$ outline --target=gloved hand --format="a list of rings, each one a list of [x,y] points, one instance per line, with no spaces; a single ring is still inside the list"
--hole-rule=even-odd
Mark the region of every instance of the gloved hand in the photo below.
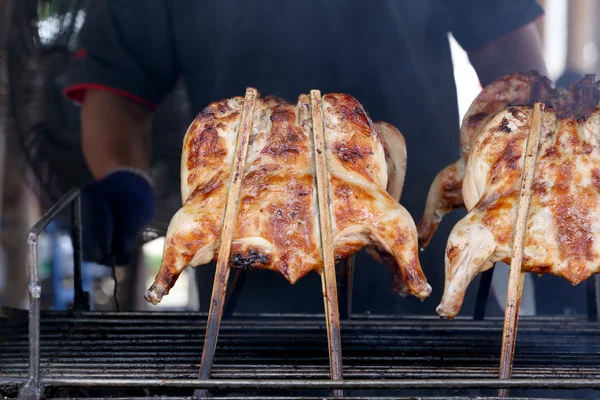
[[[118,169],[111,173],[101,180],[87,186],[82,190],[81,197],[83,253],[83,260],[105,265],[125,265],[130,264],[137,237],[150,222],[153,216],[156,204],[156,198],[150,178],[143,173],[133,169]]]

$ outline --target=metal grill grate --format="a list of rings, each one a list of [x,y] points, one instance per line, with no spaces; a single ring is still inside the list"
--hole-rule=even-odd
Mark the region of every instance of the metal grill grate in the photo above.
[[[150,389],[152,394],[170,390],[180,395],[189,395],[195,385],[204,335],[206,315],[195,313],[110,313],[88,312],[71,313],[45,312],[42,316],[40,373],[42,384],[48,388],[125,388]],[[492,395],[501,382],[497,380],[503,321],[499,318],[480,322],[462,318],[450,322],[432,318],[417,318],[356,316],[343,322],[344,374],[347,395],[352,396],[353,390],[403,389],[395,394],[402,395],[409,389],[420,389],[428,395],[448,396],[463,391],[483,388],[475,393]],[[324,318],[318,315],[270,316],[252,315],[223,320],[210,388],[226,391],[266,390],[266,395],[274,390],[306,389],[326,391],[336,384],[329,380],[329,366]],[[521,318],[513,378],[510,382],[512,388],[588,388],[584,397],[600,396],[600,330],[596,324],[583,318]],[[0,329],[0,387],[10,395],[26,380],[28,363],[28,320],[25,312],[9,311],[2,321]],[[578,391],[571,391],[572,396],[579,397]],[[513,395],[527,392],[513,390]]]

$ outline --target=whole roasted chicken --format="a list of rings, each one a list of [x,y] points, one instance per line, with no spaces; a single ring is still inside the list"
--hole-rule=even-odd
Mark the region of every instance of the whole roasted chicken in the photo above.
[[[312,122],[309,96],[302,94],[295,106],[275,97],[257,98],[255,106],[236,225],[230,259],[230,267],[248,269],[259,268],[275,270],[293,284],[310,271],[320,271],[322,267],[312,139]],[[343,260],[368,245],[370,253],[380,260],[393,259],[396,275],[396,291],[425,298],[432,292],[419,265],[416,227],[410,215],[398,202],[404,180],[406,153],[403,137],[397,129],[386,123],[373,124],[359,102],[348,94],[327,94],[322,97],[326,156],[329,180],[335,260]],[[184,139],[181,166],[182,207],[173,217],[167,231],[161,267],[152,286],[146,293],[146,300],[156,305],[168,293],[185,267],[202,265],[216,259],[220,243],[220,235],[244,97],[235,97],[212,103],[199,114],[189,127]]]
[[[588,107],[591,100],[597,101],[595,93],[582,100],[573,92],[574,104],[570,111],[566,108],[555,110],[547,106],[543,116],[539,149],[525,238],[522,271],[561,276],[576,285],[600,270],[600,245],[595,239],[600,233],[600,129],[600,109]],[[496,114],[469,145],[461,196],[469,212],[452,230],[446,248],[446,276],[444,294],[437,311],[441,317],[454,318],[460,310],[467,286],[477,274],[490,268],[499,260],[510,264],[519,188],[523,169],[526,144],[532,121],[533,107],[525,105],[508,107]],[[577,119],[572,114],[584,115]]]
[[[462,190],[466,164],[473,144],[483,129],[499,112],[512,105],[533,105],[535,101],[543,102],[546,106],[554,109],[557,117],[561,118],[570,115],[578,117],[590,115],[591,111],[600,99],[600,82],[594,82],[594,76],[589,76],[573,84],[569,90],[560,87],[554,88],[550,80],[533,71],[526,73],[517,73],[499,79],[484,87],[465,114],[460,131],[460,141],[462,156],[459,160],[443,169],[435,178],[428,193],[424,214],[418,225],[419,247],[425,248],[433,236],[444,215],[453,210],[465,207]]]

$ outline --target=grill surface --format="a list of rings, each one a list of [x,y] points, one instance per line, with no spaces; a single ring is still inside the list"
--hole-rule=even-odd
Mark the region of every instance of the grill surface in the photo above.
[[[42,315],[41,344],[41,378],[49,396],[93,396],[95,387],[104,396],[108,387],[117,395],[190,395],[198,370],[207,315],[196,313],[111,313],[83,312],[76,314],[45,311]],[[349,385],[345,394],[359,396],[370,394],[405,396],[422,395],[447,397],[461,395],[494,396],[496,391],[503,320],[474,321],[465,318],[445,322],[436,318],[420,318],[353,316],[352,321],[342,321],[342,343],[345,379]],[[328,394],[329,366],[324,316],[254,315],[225,319],[222,324],[212,378],[218,380],[219,394],[225,392],[306,395],[311,396]],[[562,398],[588,398],[600,396],[600,326],[583,318],[521,318],[515,359],[511,394],[518,396],[540,396]],[[0,389],[11,396],[25,379],[27,368],[27,313],[11,310],[0,321]],[[575,388],[580,390],[541,392],[542,388]]]

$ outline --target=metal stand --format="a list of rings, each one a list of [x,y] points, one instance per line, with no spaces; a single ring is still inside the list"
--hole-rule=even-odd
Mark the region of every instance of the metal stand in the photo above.
[[[73,199],[72,208],[71,233],[73,246],[74,268],[74,300],[73,309],[76,311],[90,311],[90,301],[89,294],[83,290],[82,277],[82,232],[81,209],[81,197],[78,195]]]
[[[353,285],[355,265],[355,255],[346,259],[341,262],[341,277],[342,283],[340,291],[341,291],[339,299],[341,314],[345,320],[350,320],[352,316],[352,305]]]
[[[40,306],[41,288],[39,280],[38,249],[38,238],[50,222],[69,205],[73,203],[73,237],[75,276],[75,304],[80,304],[86,296],[81,286],[81,225],[79,196],[81,192],[77,189],[73,189],[66,194],[38,220],[34,226],[29,230],[27,238],[28,251],[29,291],[29,369],[27,381],[21,388],[19,394],[19,399],[40,399],[42,392],[39,382],[40,348]],[[79,293],[79,303],[77,297]]]
[[[586,282],[586,292],[587,314],[588,320],[592,322],[599,322],[599,317],[600,301],[598,293],[599,290],[598,285],[598,278],[596,275],[592,275]]]
[[[480,277],[479,286],[477,294],[473,320],[482,320],[484,319],[492,281],[495,268],[495,266],[486,271],[482,273]]]
[[[230,285],[231,289],[225,300],[224,311],[224,316],[231,316],[239,299],[241,292],[246,280],[248,271],[244,270],[238,269]]]

